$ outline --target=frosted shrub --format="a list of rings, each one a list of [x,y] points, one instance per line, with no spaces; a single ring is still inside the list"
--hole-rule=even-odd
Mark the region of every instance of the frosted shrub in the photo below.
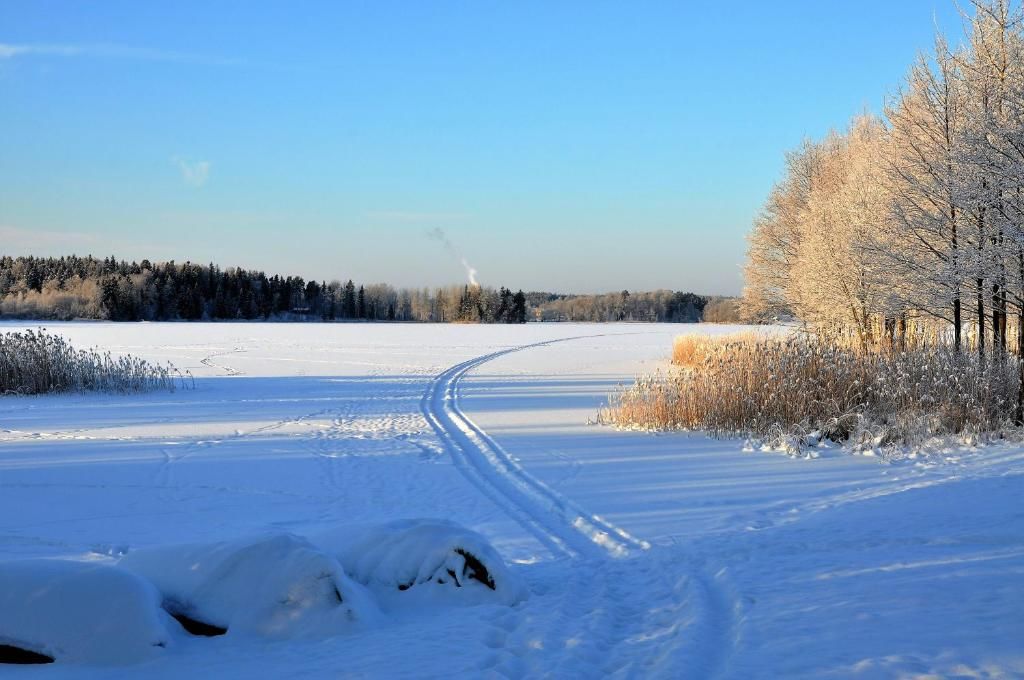
[[[797,449],[826,440],[842,442],[860,449],[907,445],[914,447],[940,436],[959,435],[971,438],[1001,434],[1012,428],[1019,384],[1019,360],[1011,355],[997,356],[982,363],[974,353],[958,353],[944,346],[862,352],[834,340],[803,336],[768,338],[751,335],[720,338],[680,338],[674,346],[674,368],[670,374],[641,377],[634,385],[612,398],[599,420],[616,425],[649,429],[703,430],[717,436],[749,436],[769,445]]]
[[[132,356],[112,357],[109,352],[102,354],[94,350],[78,350],[69,345],[63,338],[40,331],[0,333],[0,394],[35,394],[51,392],[86,391],[137,392],[160,389],[173,390],[180,375],[171,365],[160,366]]]

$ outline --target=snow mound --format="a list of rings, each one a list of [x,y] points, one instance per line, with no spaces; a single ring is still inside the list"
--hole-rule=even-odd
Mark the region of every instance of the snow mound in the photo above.
[[[204,544],[160,547],[129,552],[119,561],[120,565],[150,580],[163,595],[163,606],[189,630],[205,635],[227,632],[281,638],[304,636],[329,636],[350,629],[358,623],[375,620],[379,612],[371,597],[362,587],[347,577],[338,561],[301,538],[290,534],[273,534],[254,538]]]
[[[342,527],[315,536],[313,540],[337,557],[348,575],[370,589],[385,606],[396,607],[415,603],[434,605],[446,603],[476,604],[485,603],[513,605],[527,598],[528,591],[523,581],[510,571],[498,553],[483,536],[454,523],[440,520],[399,520],[382,524]]]
[[[77,662],[107,664],[133,663],[160,655],[171,643],[172,620],[160,607],[161,596],[154,586],[128,571],[105,564],[60,560],[13,560],[0,563],[0,646],[33,652],[54,658],[57,662]]]

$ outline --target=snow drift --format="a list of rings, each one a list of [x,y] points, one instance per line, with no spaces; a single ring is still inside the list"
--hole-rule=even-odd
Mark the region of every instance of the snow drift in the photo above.
[[[171,644],[171,631],[177,626],[160,607],[160,594],[153,585],[136,575],[114,566],[84,562],[40,559],[0,562],[0,645],[51,657],[58,662],[76,662],[109,664],[138,662],[159,655]]]
[[[350,629],[358,623],[376,620],[379,610],[364,588],[347,577],[338,561],[300,537],[283,533],[252,538],[205,544],[160,547],[129,552],[118,564],[151,581],[163,596],[163,606],[188,628],[207,634],[222,632],[251,634],[277,638],[301,636],[329,636]]]
[[[368,588],[389,608],[415,603],[436,605],[446,603],[472,604],[485,603],[512,605],[526,599],[528,591],[521,579],[510,571],[498,553],[483,536],[452,522],[440,520],[399,520],[386,523],[339,528],[314,536],[313,540],[337,557],[348,575]]]

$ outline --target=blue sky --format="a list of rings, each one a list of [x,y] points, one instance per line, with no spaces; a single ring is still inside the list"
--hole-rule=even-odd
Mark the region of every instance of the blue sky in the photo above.
[[[707,293],[739,293],[746,231],[782,167],[783,154],[806,136],[819,136],[865,108],[878,111],[920,49],[929,48],[935,24],[959,40],[960,20],[951,0],[820,2],[323,2],[0,2],[0,253],[80,253],[238,265],[319,278],[429,286],[463,281],[460,259],[425,234],[440,227],[486,284],[565,291],[672,288]]]

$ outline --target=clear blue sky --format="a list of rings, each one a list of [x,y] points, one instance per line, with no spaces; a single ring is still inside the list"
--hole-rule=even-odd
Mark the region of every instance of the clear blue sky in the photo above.
[[[564,291],[672,288],[707,293],[739,292],[746,231],[782,167],[783,154],[806,136],[819,136],[865,108],[878,111],[920,49],[930,47],[935,22],[959,40],[960,20],[951,0],[668,2],[172,2],[0,2],[0,253],[91,253],[118,257],[210,261],[315,277],[425,286],[463,281],[460,260],[425,233],[439,227],[487,284]]]

